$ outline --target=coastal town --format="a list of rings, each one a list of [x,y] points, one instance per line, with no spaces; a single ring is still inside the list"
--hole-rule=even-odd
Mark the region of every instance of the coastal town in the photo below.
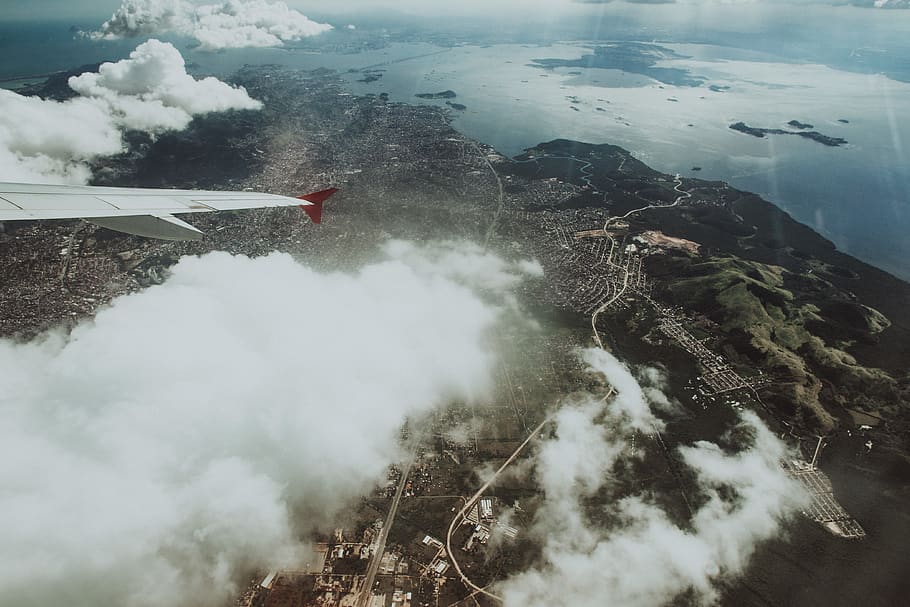
[[[677,396],[694,416],[726,415],[745,408],[758,412],[795,446],[807,434],[785,423],[761,396],[776,378],[731,357],[708,314],[667,297],[666,280],[651,272],[667,260],[698,258],[716,252],[720,245],[678,235],[653,218],[681,212],[727,213],[739,194],[723,185],[656,173],[615,146],[592,147],[559,140],[513,160],[452,130],[445,109],[392,104],[380,96],[354,97],[330,76],[268,68],[241,73],[239,79],[253,94],[268,89],[274,99],[264,117],[230,124],[200,121],[195,130],[170,145],[191,147],[192,138],[232,137],[252,169],[225,187],[290,194],[336,184],[342,190],[318,230],[295,209],[253,211],[194,219],[209,236],[201,243],[162,243],[117,234],[83,223],[31,223],[0,234],[0,264],[6,277],[0,296],[5,311],[0,330],[5,335],[31,335],[85,316],[116,297],[161,282],[177,258],[216,249],[253,256],[283,250],[317,268],[350,269],[375,256],[376,246],[389,238],[468,238],[505,255],[539,260],[546,279],[519,287],[522,306],[545,311],[551,333],[499,335],[506,356],[500,365],[495,401],[484,408],[458,402],[439,412],[427,427],[409,428],[400,441],[408,458],[390,469],[386,482],[362,500],[343,526],[323,533],[312,545],[311,558],[292,569],[256,573],[237,604],[252,607],[395,607],[500,604],[492,584],[534,550],[529,534],[535,488],[507,473],[518,467],[547,428],[554,402],[576,385],[580,366],[572,352],[580,347],[615,348],[614,332],[634,324],[635,348],[661,349],[670,360],[679,353],[689,389]],[[806,487],[812,500],[804,515],[839,538],[861,539],[866,533],[841,504],[816,459],[794,449],[794,457],[780,464]],[[667,489],[667,499],[683,511],[689,504],[673,453],[673,439],[656,433],[637,436],[636,447],[648,453],[648,481]],[[173,167],[159,167],[157,175],[135,157],[123,157],[112,185],[139,177],[156,186]],[[176,153],[182,187],[207,187],[204,172]],[[521,365],[508,356],[520,351]]]

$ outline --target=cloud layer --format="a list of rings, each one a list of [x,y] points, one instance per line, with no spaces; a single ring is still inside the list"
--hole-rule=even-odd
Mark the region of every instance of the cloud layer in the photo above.
[[[626,367],[607,352],[589,349],[583,355],[591,370],[603,375],[620,393],[612,403],[588,397],[560,410],[556,416],[557,436],[543,443],[536,458],[537,478],[546,498],[537,514],[533,531],[543,543],[543,563],[499,584],[506,607],[530,607],[559,605],[602,606],[606,596],[610,605],[629,607],[661,606],[686,593],[698,604],[711,604],[717,597],[716,584],[723,578],[741,573],[757,543],[778,533],[780,521],[799,507],[803,495],[798,485],[778,465],[786,449],[753,413],[744,413],[738,431],[750,438],[739,453],[729,453],[712,443],[700,442],[680,450],[681,459],[695,474],[703,499],[686,527],[677,526],[660,506],[644,495],[625,496],[603,503],[604,495],[611,495],[611,478],[615,465],[634,457],[630,442],[635,431],[653,433],[656,421],[649,409],[655,390],[642,390]],[[592,516],[593,502],[600,503],[598,514]]]
[[[196,115],[232,109],[260,109],[261,103],[249,97],[245,89],[231,86],[212,77],[197,80],[187,74],[184,61],[178,50],[170,44],[152,39],[138,46],[127,59],[101,65],[98,73],[86,73],[69,79],[69,86],[80,96],[63,102],[23,96],[0,88],[0,181],[84,183],[91,177],[87,163],[95,157],[123,152],[122,132],[129,129],[143,131],[153,134],[185,128]]]
[[[195,38],[205,51],[229,48],[282,46],[286,42],[295,41],[330,30],[333,26],[313,21],[281,1],[259,0],[229,0],[220,4],[196,4],[187,0],[123,0],[121,5],[108,21],[90,35],[98,40],[161,34],[171,32]]]
[[[163,285],[121,298],[67,335],[50,334],[28,344],[0,341],[0,442],[5,457],[0,458],[0,593],[10,605],[217,605],[230,596],[237,573],[250,566],[302,565],[297,533],[332,521],[335,510],[372,487],[399,453],[397,433],[405,417],[422,413],[451,398],[468,399],[483,396],[490,386],[491,353],[483,340],[500,313],[474,293],[472,276],[451,280],[432,248],[412,249],[406,261],[390,258],[349,274],[319,274],[280,253],[257,259],[218,253],[181,260]],[[521,273],[515,265],[502,271]]]

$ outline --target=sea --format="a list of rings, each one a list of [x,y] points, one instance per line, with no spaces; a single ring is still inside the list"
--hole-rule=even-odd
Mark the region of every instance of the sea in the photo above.
[[[557,138],[621,145],[651,167],[667,173],[727,182],[737,188],[757,193],[830,239],[839,249],[910,281],[910,100],[910,78],[896,79],[893,74],[852,71],[756,50],[721,45],[654,41],[629,49],[627,41],[577,40],[546,44],[460,44],[448,47],[427,43],[394,42],[373,51],[323,50],[317,47],[230,50],[216,53],[196,52],[186,40],[171,39],[183,53],[191,73],[228,76],[244,64],[274,63],[296,68],[337,70],[353,94],[388,94],[391,101],[444,105],[446,100],[421,99],[414,95],[452,90],[463,109],[451,109],[454,128],[511,156],[539,143]],[[0,86],[11,88],[35,81],[47,73],[99,61],[123,58],[136,46],[137,40],[90,41],[74,33],[80,27],[61,24],[0,25]],[[796,135],[769,135],[761,139],[728,128],[739,121],[758,128],[798,130],[786,124],[793,119],[822,134],[847,140],[847,144],[833,148]],[[571,66],[572,62],[593,54],[596,47],[614,46],[630,54],[628,69]],[[653,66],[699,80],[700,87],[677,83],[678,79],[655,80],[637,69],[643,54],[658,57]],[[553,67],[554,60],[571,64]],[[365,71],[379,78],[366,79]]]

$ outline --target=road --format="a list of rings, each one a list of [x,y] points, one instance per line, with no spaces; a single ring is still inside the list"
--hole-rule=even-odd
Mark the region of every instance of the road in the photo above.
[[[615,241],[607,231],[611,223],[620,219],[626,219],[631,215],[645,210],[657,208],[669,208],[677,206],[684,198],[691,198],[691,193],[679,189],[682,185],[682,180],[679,174],[677,174],[674,189],[679,195],[670,205],[651,205],[631,210],[622,216],[610,217],[606,219],[603,230],[611,242],[611,246],[607,264],[621,269],[624,273],[622,288],[609,300],[596,309],[593,313],[591,319],[592,328],[595,341],[600,348],[604,349],[601,337],[596,327],[597,319],[601,313],[605,310],[624,294],[628,286],[629,274],[629,264],[627,263],[625,267],[619,266],[613,263],[613,257],[615,246]]]
[[[463,572],[452,550],[452,537],[456,528],[461,524],[467,513],[489,488],[503,471],[516,459],[521,452],[540,432],[547,423],[551,420],[552,416],[548,416],[539,424],[500,467],[480,488],[470,499],[466,500],[465,504],[453,519],[449,527],[446,538],[446,550],[452,565],[455,569],[464,584],[475,592],[501,602],[502,598],[473,583]]]
[[[357,604],[360,607],[366,607],[370,601],[372,590],[385,548],[389,533],[391,528],[412,467],[416,458],[416,440],[415,445],[402,472],[400,480],[382,528],[379,533],[376,544],[376,549],[371,558]]]
[[[547,155],[543,157],[544,160],[557,159],[572,160],[583,165],[580,169],[580,178],[589,188],[596,189],[590,180],[593,176],[593,164],[586,160],[580,159],[574,156],[563,156]],[[538,173],[539,171],[539,164],[540,158],[532,158],[525,160],[511,160],[512,164],[534,163],[538,165]],[[625,159],[622,160],[624,164]]]
[[[616,292],[613,297],[595,310],[591,317],[591,323],[595,341],[600,349],[604,349],[603,343],[596,325],[598,316],[625,293],[628,285],[629,274],[628,265],[624,268],[624,274],[623,283],[621,289]]]
[[[489,243],[493,236],[504,207],[504,189],[501,178],[499,177],[498,173],[486,154],[481,149],[476,143],[471,142],[477,153],[484,161],[493,175],[497,182],[498,188],[498,200],[497,207],[490,225],[485,236],[484,243],[484,247],[488,247]]]
[[[451,52],[450,47],[442,50],[425,53],[382,62],[355,69],[356,71],[361,72],[378,68],[387,67],[391,65],[424,58]]]

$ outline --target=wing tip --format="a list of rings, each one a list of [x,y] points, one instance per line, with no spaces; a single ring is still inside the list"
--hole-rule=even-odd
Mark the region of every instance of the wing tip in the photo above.
[[[296,197],[311,204],[301,205],[301,209],[306,213],[314,224],[320,224],[322,219],[323,203],[330,197],[338,191],[338,188],[332,187],[316,192]]]

